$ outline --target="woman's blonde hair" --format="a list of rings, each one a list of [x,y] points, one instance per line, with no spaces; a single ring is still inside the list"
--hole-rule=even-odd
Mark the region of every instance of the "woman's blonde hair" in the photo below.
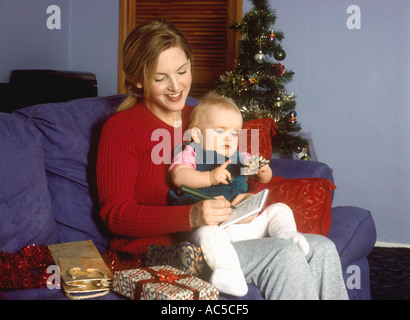
[[[201,120],[210,107],[216,106],[225,110],[231,110],[237,112],[240,116],[241,113],[235,102],[231,99],[223,96],[217,93],[216,91],[212,90],[201,99],[196,107],[192,111],[190,116],[190,120],[189,129],[191,129],[194,127],[200,127]]]
[[[125,76],[125,86],[131,94],[124,101],[118,109],[118,111],[127,109],[133,106],[141,100],[148,98],[159,56],[162,52],[173,47],[179,47],[184,51],[187,57],[192,63],[193,53],[190,45],[180,30],[173,24],[162,19],[153,19],[145,22],[138,26],[128,35],[123,47],[123,69]],[[134,86],[138,83],[142,83],[143,88],[139,89]]]

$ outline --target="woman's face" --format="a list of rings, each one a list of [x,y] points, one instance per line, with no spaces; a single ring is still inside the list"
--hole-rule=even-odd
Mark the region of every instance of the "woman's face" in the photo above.
[[[184,51],[178,47],[173,47],[164,51],[160,54],[154,76],[153,82],[151,85],[149,97],[147,97],[150,107],[162,113],[180,111],[184,108],[186,100],[190,90],[192,80],[191,69],[191,65]]]

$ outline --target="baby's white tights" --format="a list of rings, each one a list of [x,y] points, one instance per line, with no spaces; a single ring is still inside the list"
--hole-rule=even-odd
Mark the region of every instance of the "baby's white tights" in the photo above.
[[[223,229],[216,226],[206,226],[198,228],[192,235],[192,241],[201,247],[206,261],[213,272],[209,281],[213,284],[218,287],[220,291],[230,295],[243,296],[247,293],[248,287],[245,278],[241,269],[239,259],[235,250],[231,242],[261,238],[270,236],[289,240],[296,244],[306,256],[309,251],[309,244],[304,236],[297,232],[292,210],[286,205],[282,203],[276,203],[267,207],[264,212],[257,217],[249,224],[235,224]]]

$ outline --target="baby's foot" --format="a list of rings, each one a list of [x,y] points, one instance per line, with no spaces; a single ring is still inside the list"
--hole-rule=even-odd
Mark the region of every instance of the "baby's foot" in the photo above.
[[[221,292],[231,295],[238,296],[244,296],[248,290],[248,286],[244,277],[243,273],[240,271],[236,271],[220,269],[216,269],[212,274],[209,281],[211,283],[218,287]]]
[[[306,257],[309,252],[310,246],[308,242],[305,237],[301,234],[296,232],[288,235],[284,237],[291,241],[298,246],[299,246],[300,249],[304,254]]]

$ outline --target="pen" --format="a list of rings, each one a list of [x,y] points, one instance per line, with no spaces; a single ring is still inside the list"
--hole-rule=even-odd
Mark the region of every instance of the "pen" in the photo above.
[[[209,196],[201,192],[194,188],[189,187],[185,185],[181,185],[181,190],[185,192],[198,197],[202,199],[211,200],[215,200],[215,198]],[[230,206],[232,209],[236,209],[236,207],[232,205]]]

